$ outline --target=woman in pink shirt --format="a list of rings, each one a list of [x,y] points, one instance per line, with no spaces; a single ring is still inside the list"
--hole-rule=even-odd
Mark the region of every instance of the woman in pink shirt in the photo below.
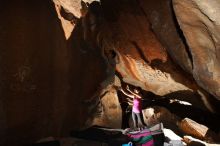
[[[131,98],[133,98],[132,116],[133,121],[134,123],[134,127],[136,128],[140,127],[139,128],[146,126],[146,125],[143,120],[142,115],[142,97],[140,93],[140,89],[141,91],[140,87],[134,89],[134,92],[130,90],[128,84],[126,88],[130,93],[130,94],[126,92],[121,88],[119,88],[120,91],[127,96]],[[137,121],[136,119],[137,117]]]

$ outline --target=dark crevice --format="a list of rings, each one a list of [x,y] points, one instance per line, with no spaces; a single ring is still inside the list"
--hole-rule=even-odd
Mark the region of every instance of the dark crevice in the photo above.
[[[143,15],[144,13],[145,18],[148,19],[148,17],[146,13],[142,7],[139,0],[136,0],[137,3],[142,13]]]
[[[195,93],[194,93],[190,91],[178,91],[162,96],[164,97],[156,95],[153,93],[148,94],[150,95],[146,95],[147,91],[144,95],[145,95],[145,99],[143,102],[143,109],[145,109],[149,107],[157,106],[164,107],[169,110],[169,111],[182,119],[186,118],[187,117],[195,121],[208,127],[213,131],[217,133],[220,132],[220,128],[218,126],[220,119],[219,114],[213,113],[207,110],[202,109],[193,105],[186,105],[176,102],[170,102],[170,100],[181,99],[184,101],[184,98],[181,98],[187,96],[195,96]],[[151,97],[153,94],[153,98]]]
[[[190,59],[191,63],[192,69],[194,68],[193,65],[193,57],[190,51],[190,48],[184,35],[184,34],[179,25],[176,17],[172,3],[173,2],[170,2],[171,12],[172,12],[171,15],[173,19],[176,30],[178,34],[181,39],[186,50],[187,55],[188,53],[188,58]]]
[[[220,120],[219,116],[208,111],[203,110],[192,106],[186,105],[181,104],[176,102],[172,103],[170,103],[169,99],[164,98],[164,99],[152,101],[151,104],[151,106],[159,106],[167,108],[170,112],[176,115],[182,119],[186,118],[187,117],[201,124],[205,125],[213,131],[217,133],[220,131],[218,125],[220,121]]]

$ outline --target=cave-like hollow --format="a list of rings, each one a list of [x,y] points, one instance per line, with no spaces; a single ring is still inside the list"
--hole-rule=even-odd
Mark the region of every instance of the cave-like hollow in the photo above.
[[[128,84],[132,90],[136,87],[140,87],[143,100],[143,115],[145,123],[150,126],[163,122],[164,127],[171,130],[181,137],[188,135],[209,143],[219,143],[220,139],[220,100],[220,8],[220,2],[216,0],[209,1],[189,0],[103,0],[99,1],[87,0],[47,0],[38,1],[18,0],[2,1],[0,7],[0,14],[1,18],[0,25],[0,81],[0,145],[24,145],[33,143],[48,137],[60,141],[69,136],[72,130],[81,130],[96,125],[113,128],[123,128],[133,127],[131,116],[131,110],[130,101],[117,89],[121,87],[125,89]],[[94,145],[88,141],[75,141],[71,139],[69,143],[77,143],[81,145]],[[100,142],[93,144],[99,146]]]

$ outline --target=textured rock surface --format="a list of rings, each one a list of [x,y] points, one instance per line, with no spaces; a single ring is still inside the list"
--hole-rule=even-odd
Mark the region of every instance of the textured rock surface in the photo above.
[[[101,111],[100,111],[99,115],[96,116],[92,123],[93,125],[108,126],[108,127],[121,128],[121,118],[122,120],[121,113],[121,108],[119,103],[117,94],[115,90],[110,90],[112,91],[107,92],[103,98],[101,100],[100,106]]]
[[[68,39],[70,36],[73,30],[75,25],[78,21],[79,19],[83,19],[87,14],[88,10],[88,6],[94,1],[99,2],[99,0],[82,0],[84,1],[78,0],[53,0],[53,1],[55,4],[56,9],[58,16],[61,21],[62,25],[62,27],[65,33],[65,37]]]
[[[219,34],[220,32],[220,21],[219,17],[220,11],[220,2],[217,0],[210,1],[192,0],[182,0],[184,1],[173,0],[173,3],[176,15],[181,28],[186,38],[187,42],[190,47],[190,52],[192,56],[193,66],[193,75],[198,84],[207,91],[209,92],[217,98],[220,99],[220,42],[219,44],[220,38]]]
[[[175,130],[175,132],[179,133],[177,126],[177,124],[180,119],[180,117],[178,117],[172,113],[167,109],[163,107],[155,106],[154,107],[148,108],[144,110],[143,109],[143,114],[145,122],[147,125],[151,126],[156,124],[162,122],[165,127],[168,128]]]
[[[162,46],[156,37],[151,30],[149,22],[147,18],[141,10],[138,4],[134,2],[132,3],[127,3],[124,1],[119,2],[115,2],[115,6],[112,5],[106,2],[103,5],[105,11],[110,11],[107,13],[121,13],[117,16],[112,16],[115,21],[109,20],[107,21],[105,26],[99,36],[101,41],[102,48],[110,49],[114,49],[118,52],[116,69],[122,76],[124,81],[131,84],[139,86],[146,90],[148,90],[160,95],[163,95],[180,90],[186,90],[190,88],[189,86],[193,86],[191,80],[186,78],[178,70],[170,60],[167,55],[166,49]],[[106,7],[108,6],[115,10],[112,10]],[[166,88],[164,88],[164,84],[166,84]]]
[[[178,125],[182,132],[183,131],[186,135],[190,135],[196,138],[200,138],[198,139],[204,140],[211,143],[215,143],[215,142],[219,143],[220,139],[220,135],[218,135],[207,127],[192,120],[187,118],[186,118],[182,120],[181,121]]]
[[[146,15],[149,19],[151,26],[152,30],[154,31],[160,41],[165,47],[172,59],[186,71],[190,73],[191,71],[192,73],[192,63],[190,58],[191,56],[186,52],[188,52],[188,48],[183,39],[185,38],[181,37],[181,32],[178,25],[173,11],[172,0],[139,0],[139,4],[141,8]]]
[[[141,9],[139,4],[135,1],[128,3],[122,0],[120,1],[113,1],[115,2],[104,1],[102,5],[104,12],[104,21],[97,36],[98,43],[100,47],[106,50],[115,50],[117,54],[116,59],[116,71],[120,74],[124,81],[130,84],[142,87],[142,89],[149,91],[162,96],[170,94],[176,93],[176,96],[180,95],[181,97],[185,97],[189,100],[193,101],[193,105],[199,105],[200,109],[201,108],[205,107],[201,105],[209,106],[209,109],[212,110],[212,108],[209,104],[209,100],[206,94],[202,97],[205,99],[206,103],[202,100],[200,95],[196,97],[194,93],[200,92],[200,88],[196,84],[194,80],[186,73],[174,64],[171,60],[167,54],[166,48],[163,47],[157,38],[152,31],[150,24],[146,16]],[[192,93],[186,96],[180,93],[183,92],[187,92]]]
[[[1,84],[0,88],[1,92],[0,99],[0,145],[20,145],[32,142],[43,137],[51,136],[56,136],[68,134],[71,129],[82,128],[85,122],[89,118],[88,111],[89,105],[85,105],[83,101],[90,98],[107,75],[103,70],[106,70],[106,64],[99,50],[87,46],[82,41],[83,34],[80,25],[76,25],[72,35],[66,40],[60,21],[55,10],[54,5],[51,1],[15,1],[12,6],[10,2],[4,1],[0,7],[0,16],[5,20],[0,22],[0,48],[1,52],[0,57],[0,64],[1,68],[0,75]]]
[[[186,133],[190,135],[192,135],[197,138],[204,139],[208,131],[208,128],[205,126],[195,122],[196,121],[191,120],[191,119],[186,118],[182,120],[179,125],[182,130]]]
[[[75,17],[80,18],[82,15],[81,9],[82,10],[81,0],[53,0],[54,3],[61,6],[68,11],[72,13]],[[91,4],[89,3],[92,3],[94,1],[100,1],[98,0],[83,0],[83,2]]]

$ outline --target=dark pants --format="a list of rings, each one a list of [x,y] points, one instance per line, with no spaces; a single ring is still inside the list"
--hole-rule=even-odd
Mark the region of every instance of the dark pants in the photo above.
[[[144,122],[142,113],[138,113],[132,112],[132,117],[135,129],[136,128],[146,126],[146,124]]]

